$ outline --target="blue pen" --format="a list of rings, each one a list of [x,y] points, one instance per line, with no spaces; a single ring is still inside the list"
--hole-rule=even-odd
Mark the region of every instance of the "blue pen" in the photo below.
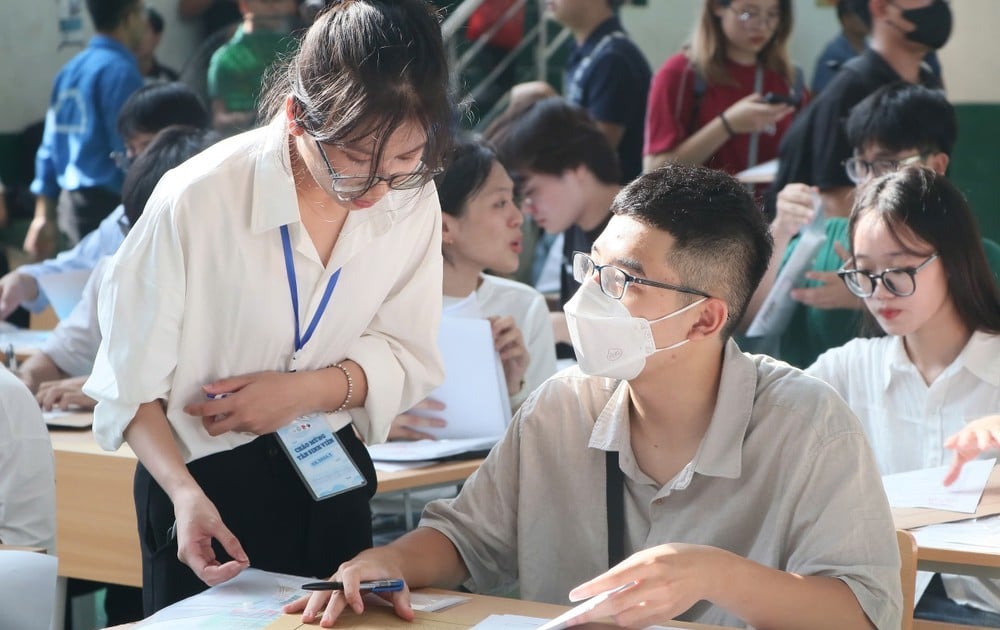
[[[359,590],[375,593],[386,592],[393,592],[402,590],[405,582],[401,579],[382,579],[378,580],[361,582],[359,586]],[[336,581],[321,581],[304,584],[301,588],[308,591],[344,590],[344,586],[342,582]]]

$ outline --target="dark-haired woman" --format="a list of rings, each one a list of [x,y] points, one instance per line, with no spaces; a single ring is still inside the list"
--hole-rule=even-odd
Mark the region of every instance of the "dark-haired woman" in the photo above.
[[[377,484],[372,464],[355,430],[370,443],[384,440],[393,417],[425,397],[443,376],[436,347],[441,285],[440,210],[432,179],[447,145],[452,116],[447,94],[447,68],[438,22],[422,0],[344,0],[317,19],[283,73],[278,73],[261,110],[266,126],[220,143],[165,176],[114,260],[102,288],[99,309],[103,340],[86,392],[97,400],[94,431],[101,445],[112,450],[126,440],[139,458],[135,490],[142,554],[146,614],[233,576],[248,566],[306,576],[324,576],[371,543],[369,499]]]
[[[975,220],[962,194],[943,176],[919,167],[909,167],[868,183],[855,204],[848,227],[852,255],[839,273],[850,291],[862,299],[884,336],[855,340],[824,353],[806,372],[831,383],[861,420],[883,475],[954,463],[945,483],[953,482],[964,461],[1000,446],[1000,386],[997,369],[1000,352],[1000,291],[989,268]],[[1000,581],[956,576],[935,577],[916,609],[918,617],[992,627],[1000,626]]]
[[[501,359],[511,407],[514,412],[531,392],[556,371],[555,340],[547,306],[543,295],[528,285],[484,272],[488,271],[508,275],[517,271],[521,249],[523,216],[514,199],[514,183],[490,146],[475,138],[464,138],[457,142],[449,157],[447,170],[435,178],[442,209],[443,297],[444,308],[476,313],[491,320],[495,348]],[[444,426],[442,419],[403,413],[393,424],[390,439],[421,439],[431,437],[423,428]],[[433,412],[436,406],[429,400],[425,407]]]

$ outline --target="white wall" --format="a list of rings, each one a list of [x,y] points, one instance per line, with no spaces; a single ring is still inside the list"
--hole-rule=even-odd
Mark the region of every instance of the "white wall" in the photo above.
[[[58,30],[59,0],[0,0],[0,133],[16,132],[28,124],[44,118],[53,79],[60,67],[79,51],[79,47],[58,49],[60,39]],[[183,22],[176,15],[177,0],[146,0],[146,4],[160,11],[166,23],[164,37],[157,56],[165,64],[180,71],[197,42],[197,27]],[[85,17],[85,41],[92,33],[89,18]]]
[[[944,77],[949,97],[955,103],[1000,103],[1000,24],[1000,3],[996,0],[952,0],[955,23],[953,33],[947,45],[940,53]]]

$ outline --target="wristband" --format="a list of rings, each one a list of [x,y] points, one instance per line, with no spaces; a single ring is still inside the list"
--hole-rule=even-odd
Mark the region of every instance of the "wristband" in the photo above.
[[[736,135],[735,131],[733,129],[728,122],[723,113],[719,113],[718,117],[729,136],[732,137]]]
[[[338,408],[333,411],[333,413],[338,413],[347,410],[349,404],[351,400],[353,392],[353,380],[351,375],[345,366],[341,363],[337,363],[332,366],[340,369],[344,374],[347,380],[347,392],[344,401]]]

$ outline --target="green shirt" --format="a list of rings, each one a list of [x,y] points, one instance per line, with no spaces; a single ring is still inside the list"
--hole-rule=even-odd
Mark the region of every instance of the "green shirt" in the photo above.
[[[827,349],[841,346],[860,334],[863,315],[862,310],[844,309],[823,309],[798,304],[787,328],[781,336],[779,358],[800,368],[807,368]],[[820,248],[813,263],[813,270],[822,272],[837,271],[843,263],[833,247],[839,241],[845,250],[849,250],[848,233],[848,218],[828,218],[826,222],[827,239]],[[996,280],[1000,284],[1000,245],[984,237],[983,245],[987,260]],[[782,261],[783,266],[799,242],[795,237],[787,248]],[[819,281],[807,280],[800,286],[809,288],[822,285]]]
[[[241,25],[230,40],[219,48],[212,56],[208,70],[208,92],[211,100],[220,100],[229,112],[249,112],[256,108],[262,85],[262,80],[269,67],[280,57],[295,52],[298,41],[290,35],[260,30],[247,35]]]

